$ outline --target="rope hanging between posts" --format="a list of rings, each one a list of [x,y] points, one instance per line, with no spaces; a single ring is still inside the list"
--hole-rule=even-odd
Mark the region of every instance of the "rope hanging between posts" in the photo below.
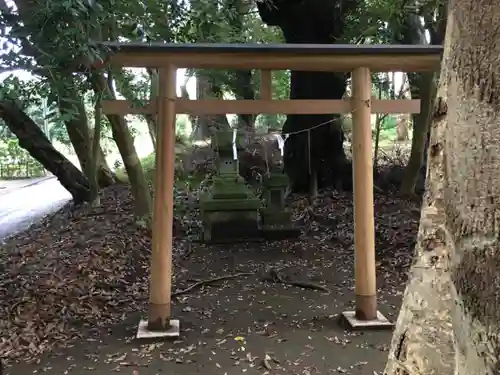
[[[307,154],[308,170],[309,176],[312,176],[311,144],[311,134],[312,130],[331,124],[339,119],[334,118],[333,119],[320,123],[312,127],[292,132],[277,134],[273,134],[278,144],[278,148],[280,149],[280,153],[283,158],[284,154],[284,147],[287,140],[290,136],[297,135],[302,133],[307,132]],[[234,161],[238,159],[237,142],[237,136],[238,132],[255,137],[255,133],[236,128],[232,128],[233,134],[232,141],[233,157]],[[361,100],[367,107],[370,107],[371,100]],[[210,121],[217,127],[221,127],[222,124],[214,120]],[[215,136],[215,142],[218,147],[218,140]],[[358,109],[354,109],[351,113],[352,114]]]
[[[293,135],[297,135],[306,132],[310,132],[316,129],[330,124],[338,120],[337,118],[333,118],[333,119],[320,123],[310,128],[298,130],[293,132],[283,133],[280,134],[283,139],[283,145],[289,137]],[[255,136],[254,132],[247,131],[240,129],[232,128],[237,131],[246,135]],[[211,123],[217,127],[224,127],[223,125],[215,120],[211,120]],[[362,100],[366,106],[370,107],[371,98],[368,100]],[[356,108],[355,110],[351,111],[351,115],[356,112]]]
[[[310,129],[307,129],[307,150],[308,156],[307,154],[308,166],[308,171],[310,177],[312,174],[311,155],[311,133]]]

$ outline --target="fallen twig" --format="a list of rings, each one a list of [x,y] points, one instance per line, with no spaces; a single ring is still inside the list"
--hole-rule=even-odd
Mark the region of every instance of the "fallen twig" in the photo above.
[[[275,282],[307,289],[317,290],[325,292],[330,293],[330,290],[323,286],[306,281],[300,281],[290,280],[290,278],[283,275],[276,269],[272,268],[269,272],[269,277],[264,278],[265,281]]]
[[[309,282],[303,281],[281,281],[281,283],[289,285],[307,289],[317,290],[322,291],[330,294],[330,290],[320,285]]]
[[[237,274],[227,275],[205,280],[202,280],[193,284],[185,289],[181,290],[178,291],[171,294],[171,297],[176,297],[187,293],[191,291],[204,285],[209,285],[216,282],[245,276],[251,276],[254,274],[252,273],[235,273]]]

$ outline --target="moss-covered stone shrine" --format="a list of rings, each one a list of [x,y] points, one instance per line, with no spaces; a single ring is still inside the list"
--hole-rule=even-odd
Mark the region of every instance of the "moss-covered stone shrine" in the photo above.
[[[301,232],[292,226],[291,213],[285,210],[284,194],[288,183],[288,177],[281,172],[276,171],[269,174],[264,180],[264,194],[265,207],[262,207],[262,202],[245,183],[244,179],[239,175],[238,154],[244,147],[244,136],[234,131],[217,131],[212,138],[212,146],[218,154],[217,171],[209,192],[200,197],[200,208],[203,225],[202,239],[206,242],[227,242],[251,240],[278,239],[297,237]]]
[[[212,138],[212,146],[218,154],[217,172],[209,193],[200,198],[200,207],[203,224],[203,241],[214,242],[256,239],[260,237],[259,220],[259,210],[261,202],[246,185],[243,179],[239,174],[237,152],[243,149],[244,136],[231,131],[217,131]]]

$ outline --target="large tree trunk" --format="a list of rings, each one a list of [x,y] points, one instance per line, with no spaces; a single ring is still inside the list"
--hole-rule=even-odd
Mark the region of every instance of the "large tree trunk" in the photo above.
[[[292,135],[286,140],[284,156],[285,171],[289,175],[292,191],[306,191],[311,185],[310,176],[317,176],[320,187],[335,183],[342,184],[344,188],[351,188],[352,175],[347,167],[347,162],[343,146],[344,136],[340,121],[336,121],[339,116],[329,115],[289,115],[283,129],[283,133],[300,133]],[[335,42],[343,33],[345,17],[357,5],[357,1],[345,1],[340,8],[335,0],[316,0],[296,1],[276,0],[272,2],[257,2],[262,21],[271,26],[279,26],[282,30],[287,43],[303,43],[330,44]],[[346,89],[347,76],[343,74],[292,71],[290,99],[342,99]],[[318,126],[309,136],[305,130]]]
[[[500,75],[497,62],[500,51],[498,21],[500,17],[500,2],[492,0],[453,0],[449,3],[448,22],[443,62],[432,129],[428,163],[428,182],[422,214],[416,256],[398,320],[385,375],[405,374],[418,375],[436,374],[443,375],[491,375],[500,373],[500,314],[498,308],[500,300],[500,227],[498,223],[500,194],[498,175],[500,167]]]
[[[112,134],[121,155],[124,165],[131,187],[132,194],[134,198],[135,216],[140,219],[149,217],[152,203],[151,196],[145,175],[134,145],[134,140],[123,117],[118,115],[106,115],[111,125]],[[99,95],[104,92],[106,97],[115,100],[116,96],[110,83],[106,81],[102,74],[93,74],[91,80],[94,91]]]
[[[231,30],[231,34],[238,38],[245,34],[245,18],[249,11],[252,3],[244,0],[226,0],[224,5],[226,10],[225,13],[225,18]],[[251,100],[255,99],[255,94],[252,82],[253,81],[252,72],[251,70],[238,70],[231,74],[231,78],[229,82],[229,86],[235,95],[236,99],[241,100]],[[248,132],[252,135],[254,131],[254,126],[255,116],[248,114],[238,114],[238,128]]]
[[[14,101],[4,101],[0,103],[0,116],[4,121],[11,132],[17,136],[20,146],[28,151],[30,155],[43,165],[46,169],[56,176],[62,185],[69,191],[73,198],[75,205],[90,201],[91,197],[89,184],[87,179],[80,170],[55,149],[37,124],[25,113],[21,109]]]
[[[252,71],[248,70],[239,70],[234,73],[235,77],[232,85],[232,90],[235,95],[236,99],[241,100],[255,100],[255,93],[253,88],[252,79]],[[254,127],[255,116],[248,114],[238,114],[238,128],[248,132],[253,133]]]

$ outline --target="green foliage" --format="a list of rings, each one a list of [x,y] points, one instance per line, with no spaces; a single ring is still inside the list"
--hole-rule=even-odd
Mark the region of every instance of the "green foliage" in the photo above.
[[[283,43],[283,36],[278,27],[267,27],[261,21],[254,2],[245,0],[219,0],[215,1],[189,0],[144,1],[134,0],[121,1],[113,0],[96,1],[94,6],[83,0],[41,0],[36,2],[20,2],[30,8],[19,7],[18,12],[3,12],[0,16],[0,31],[14,48],[0,56],[0,64],[6,68],[23,68],[29,70],[36,78],[29,81],[22,81],[14,77],[6,79],[0,89],[0,99],[6,96],[18,100],[26,111],[43,129],[51,140],[66,145],[70,144],[64,123],[75,113],[70,111],[60,114],[60,102],[75,92],[84,99],[90,126],[93,118],[93,101],[88,79],[88,64],[103,57],[107,52],[92,42],[96,40],[145,41],[149,40],[182,43],[205,42],[238,43]],[[435,0],[418,3],[419,9],[407,5],[414,3],[401,0],[369,0],[359,3],[358,8],[347,16],[343,37],[336,42],[349,43],[391,43],[396,40],[405,16],[410,12],[431,19],[443,0]],[[259,92],[259,74],[251,74],[250,81],[241,79],[242,75],[234,71],[188,71],[190,75],[202,75],[215,85],[214,91],[234,97],[241,97],[243,93],[257,96]],[[151,85],[150,75],[142,71],[115,68],[112,72],[118,95],[140,106],[150,99]],[[273,75],[273,92],[275,100],[288,98],[290,77],[288,71],[275,71]],[[383,98],[388,98],[396,94],[386,74],[373,74],[374,95],[378,95],[380,89]],[[281,128],[286,116],[274,115],[260,115],[255,122],[258,131],[266,131],[268,127]],[[102,146],[108,150],[115,149],[108,122],[104,120],[103,125]],[[188,135],[191,122],[184,116],[179,116],[176,126],[177,134]],[[148,128],[134,123],[129,126],[136,136]],[[12,136],[0,122],[0,136],[6,139]]]
[[[153,182],[154,178],[155,168],[155,161],[156,153],[154,152],[142,158],[141,159],[141,164],[146,176],[149,182]],[[176,138],[175,148],[176,162],[182,159],[189,147],[189,143],[187,139],[181,135],[177,135]],[[117,165],[115,173],[120,181],[127,181],[128,179],[125,169],[121,165]]]
[[[23,80],[13,75],[11,75],[5,78],[0,89],[0,95],[6,98],[11,98],[15,99],[22,109],[30,116],[33,121],[39,125],[51,142],[56,141],[69,147],[71,144],[64,125],[64,117],[60,115],[56,102],[50,102],[47,98],[49,94],[47,90],[48,88],[41,79]],[[13,137],[3,121],[0,121],[0,137],[3,139]]]
[[[396,138],[397,119],[393,116],[388,115],[383,118],[381,122],[380,129],[380,142],[385,140],[390,141],[394,141]],[[349,116],[345,116],[342,121],[342,126],[346,135],[351,138],[352,128],[352,118]],[[376,127],[375,120],[372,123],[372,137],[375,141]]]
[[[42,165],[32,158],[27,151],[20,147],[17,139],[10,138],[6,141],[0,141],[0,178],[5,179],[36,177],[44,176],[46,172]]]
[[[255,123],[255,127],[257,132],[262,133],[266,133],[269,129],[276,130],[281,130],[282,127],[286,119],[286,115],[272,114],[266,114],[264,115],[260,115],[256,118]]]
[[[183,138],[187,138],[191,132],[191,125],[189,120],[187,116],[185,115],[178,115],[176,121],[176,134],[179,136]]]
[[[10,75],[4,79],[0,92],[1,97],[9,99],[14,98],[26,114],[30,116],[34,122],[38,124],[49,140],[58,142],[65,145],[70,145],[69,139],[63,123],[61,119],[57,114],[57,110],[53,104],[48,104],[46,86],[42,84],[40,80],[36,79],[32,80],[22,80],[16,76]],[[27,151],[20,147],[17,139],[10,131],[4,122],[0,119],[0,178],[17,178],[36,177],[45,175],[45,169],[35,160],[31,157]]]
[[[382,122],[381,126],[380,139],[381,140],[388,140],[393,141],[396,139],[397,131],[397,121],[394,117],[390,116],[387,116]]]

